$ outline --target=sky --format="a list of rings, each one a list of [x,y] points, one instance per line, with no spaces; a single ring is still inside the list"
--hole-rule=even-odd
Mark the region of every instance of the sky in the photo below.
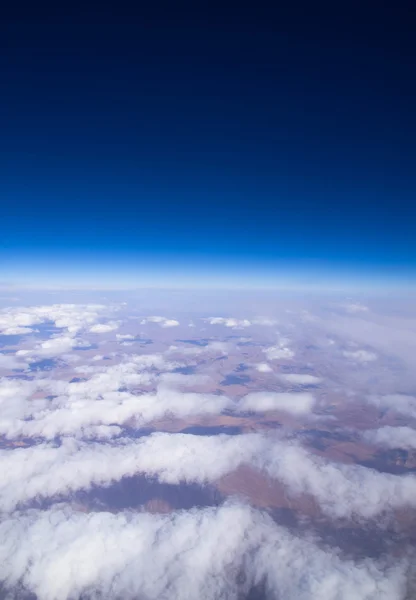
[[[6,14],[0,26],[2,41],[0,103],[2,124],[0,196],[1,208],[0,284],[30,285],[177,286],[329,287],[346,285],[414,286],[416,279],[415,131],[414,16],[404,8],[383,7],[300,4],[293,8],[171,6],[143,7],[141,3],[130,10],[84,7],[82,12],[58,4],[42,13],[38,6]]]

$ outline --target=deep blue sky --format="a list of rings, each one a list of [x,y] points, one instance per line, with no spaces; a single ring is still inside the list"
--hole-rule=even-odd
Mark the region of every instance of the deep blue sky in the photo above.
[[[261,273],[272,281],[287,273],[303,276],[380,277],[395,274],[408,278],[416,272],[415,66],[414,15],[404,9],[375,5],[321,7],[309,2],[292,9],[233,9],[164,7],[126,12],[105,9],[76,11],[58,6],[41,14],[36,7],[5,18],[0,27],[1,193],[1,281],[47,277],[76,278],[78,274],[105,278],[107,270],[139,281],[144,272],[195,276],[238,271],[240,279]]]

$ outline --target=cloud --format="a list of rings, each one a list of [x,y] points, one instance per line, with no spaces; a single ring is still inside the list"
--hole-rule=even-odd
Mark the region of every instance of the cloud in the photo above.
[[[272,372],[273,371],[271,367],[266,363],[258,363],[256,366],[257,371],[264,373]]]
[[[21,369],[26,367],[27,365],[18,361],[13,355],[5,354],[0,354],[0,369],[8,370],[13,369]]]
[[[360,518],[373,519],[387,511],[409,507],[416,508],[416,477],[391,475],[360,466],[335,463],[314,455],[292,440],[284,440],[272,435],[253,434],[206,436],[182,434],[155,433],[139,439],[119,438],[108,443],[88,442],[71,438],[62,438],[60,446],[42,443],[26,448],[0,451],[0,464],[2,475],[0,482],[0,506],[4,512],[13,510],[16,505],[37,498],[67,495],[78,489],[88,489],[93,485],[107,486],[123,477],[139,474],[155,477],[162,483],[175,484],[190,482],[201,484],[214,483],[223,476],[246,464],[283,484],[288,496],[308,495],[314,498],[324,514],[332,518]],[[121,431],[111,432],[114,422],[94,431],[89,424],[86,430],[88,438],[97,433],[104,439]]]
[[[385,426],[384,427],[363,432],[363,438],[370,443],[392,448],[397,448],[416,449],[416,430],[406,426],[399,427]]]
[[[343,308],[345,308],[346,312],[353,314],[357,313],[368,312],[368,307],[364,305],[357,302],[358,303],[350,303],[342,305]]]
[[[12,335],[10,336],[19,335],[25,335],[34,332],[34,329],[28,327],[16,326],[14,327],[8,327],[2,330],[1,333],[3,335]]]
[[[416,398],[413,396],[402,394],[388,394],[383,396],[368,396],[367,399],[370,403],[381,409],[389,409],[411,417],[416,418]]]
[[[135,336],[130,334],[116,334],[116,339],[121,340],[134,340],[135,338]]]
[[[180,325],[179,321],[172,319],[168,319],[164,317],[160,316],[151,316],[145,318],[141,320],[140,324],[154,323],[159,325],[160,327],[165,328],[173,327],[178,326]]]
[[[89,328],[90,333],[108,333],[118,329],[120,324],[119,322],[111,321],[113,322],[104,323],[100,323],[96,324]]]
[[[253,319],[252,323],[256,325],[269,326],[274,326],[278,324],[278,320],[266,317],[261,317],[261,316]]]
[[[222,317],[213,317],[206,319],[210,325],[223,325],[230,328],[236,329],[245,328],[251,326],[251,322],[246,319],[241,319]]]
[[[281,339],[277,345],[264,349],[263,351],[266,355],[268,360],[287,359],[292,359],[295,355],[293,351],[288,347],[288,339]]]
[[[98,304],[55,304],[51,305],[46,305],[22,307],[10,307],[0,310],[0,333],[11,335],[19,330],[19,334],[27,334],[32,332],[31,326],[51,322],[58,328],[66,329],[71,334],[75,334],[93,324],[98,320],[103,313],[112,311],[117,307]]]
[[[290,383],[301,385],[311,385],[320,383],[322,380],[321,378],[308,374],[299,374],[291,373],[289,374],[279,374],[279,378]]]
[[[112,390],[116,385],[122,388],[149,384],[153,378],[150,373],[118,372],[116,376],[114,369],[86,381],[70,383],[55,381],[43,382],[44,388],[48,387],[58,395],[42,406],[42,410],[37,412],[31,401],[24,404],[21,415],[17,414],[14,419],[0,416],[0,433],[10,439],[20,436],[51,438],[60,435],[83,435],[84,428],[99,425],[122,425],[133,419],[138,426],[169,415],[184,417],[189,415],[220,414],[226,409],[234,405],[228,397],[214,394],[198,393],[185,393],[160,385],[155,392],[136,394],[126,391]],[[28,413],[32,419],[27,420]]]
[[[1,523],[0,576],[10,591],[20,586],[36,595],[41,600],[65,600],[79,597],[134,598],[186,600],[192,598],[204,600],[245,597],[251,588],[264,582],[266,597],[305,600],[320,598],[327,600],[387,600],[404,598],[405,563],[394,560],[388,570],[370,560],[362,561],[343,560],[334,552],[322,549],[314,542],[294,536],[274,523],[269,515],[237,503],[229,503],[220,507],[176,512],[166,515],[151,515],[144,513],[90,513],[78,512],[66,506],[56,507],[46,511],[29,511],[25,514],[17,513]]]
[[[360,349],[355,351],[344,351],[343,354],[346,357],[361,363],[371,362],[376,360],[377,356],[375,353]]]
[[[66,335],[68,336],[57,336],[35,345],[31,350],[20,350],[16,352],[16,357],[38,357],[51,358],[70,351],[78,347],[86,347],[90,346],[89,342],[76,338]]]
[[[288,412],[295,415],[307,414],[311,412],[315,404],[315,399],[313,395],[309,393],[287,393],[265,392],[253,392],[242,398],[238,404],[238,410],[241,412],[256,412],[281,411]]]

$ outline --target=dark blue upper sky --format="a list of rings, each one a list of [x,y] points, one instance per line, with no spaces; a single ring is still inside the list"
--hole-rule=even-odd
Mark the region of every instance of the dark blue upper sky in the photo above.
[[[348,7],[307,4],[292,9],[231,8],[162,6],[127,11],[104,8],[69,12],[58,5],[42,15],[36,7],[5,18],[0,27],[1,191],[1,258],[5,266],[0,279],[20,278],[43,271],[81,272],[87,264],[105,272],[107,266],[140,274],[141,270],[186,269],[190,271],[240,268],[240,273],[264,269],[273,277],[282,271],[312,271],[410,275],[416,270],[415,69],[414,14],[380,5]]]

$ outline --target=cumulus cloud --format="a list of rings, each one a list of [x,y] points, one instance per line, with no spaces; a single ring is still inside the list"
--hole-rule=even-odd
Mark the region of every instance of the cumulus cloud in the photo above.
[[[272,368],[266,363],[258,363],[256,366],[257,371],[261,372],[262,373],[267,373],[272,372]]]
[[[130,334],[116,334],[116,339],[121,340],[134,340],[135,338],[135,336]]]
[[[10,307],[0,310],[0,333],[11,335],[11,332],[15,332],[19,331],[19,334],[26,334],[32,332],[31,326],[43,323],[53,323],[55,327],[65,329],[71,334],[75,334],[93,324],[98,320],[103,313],[113,311],[114,307],[107,306],[99,304],[54,304],[52,305],[46,305],[22,307]]]
[[[90,346],[89,342],[69,336],[57,336],[35,345],[31,350],[20,350],[16,352],[16,357],[25,357],[29,358],[33,356],[38,357],[51,358],[70,351],[78,347],[86,347]]]
[[[268,515],[235,502],[220,507],[173,513],[168,515],[93,513],[78,512],[64,506],[45,511],[30,511],[25,514],[16,514],[0,523],[0,577],[11,591],[19,586],[35,594],[41,600],[63,600],[91,595],[108,598],[189,599],[213,600],[217,598],[235,599],[247,594],[252,586],[264,581],[266,596],[307,600],[318,597],[327,600],[346,600],[361,598],[368,600],[387,600],[404,597],[405,564],[396,563],[386,573],[376,562],[342,560],[334,553],[321,549],[316,543],[293,536],[285,529],[276,525]]]
[[[281,339],[276,345],[265,349],[263,351],[266,355],[268,360],[287,359],[292,359],[295,355],[293,351],[288,346],[288,339]]]
[[[401,427],[385,426],[384,427],[363,432],[363,438],[368,442],[390,448],[395,448],[416,449],[416,431],[410,427],[404,426]]]
[[[278,324],[278,320],[272,318],[264,317],[260,317],[257,317],[252,320],[252,323],[256,325],[269,326],[274,326]]]
[[[21,414],[9,419],[2,414],[0,418],[0,433],[11,439],[17,436],[42,437],[50,440],[59,435],[82,435],[84,428],[94,425],[123,425],[132,418],[139,426],[168,415],[180,417],[201,414],[219,414],[233,405],[229,398],[213,394],[197,393],[185,393],[160,385],[155,392],[136,394],[114,388],[148,385],[154,379],[151,373],[135,373],[134,368],[124,365],[124,371],[113,369],[85,381],[69,383],[60,381],[43,381],[42,386],[58,394],[38,411],[32,401],[22,403]]]
[[[321,378],[308,374],[301,374],[291,373],[289,374],[279,374],[279,378],[290,383],[297,385],[312,385],[320,383],[322,380]]]
[[[0,369],[6,369],[4,370],[24,368],[27,366],[25,364],[18,361],[15,357],[15,356],[8,354],[0,354]]]
[[[377,355],[375,353],[361,349],[354,351],[344,351],[343,354],[344,356],[353,360],[357,362],[364,363],[375,361],[377,359]]]
[[[309,393],[287,393],[265,392],[253,392],[242,398],[238,404],[238,410],[241,412],[256,412],[281,411],[288,412],[295,415],[307,414],[311,412],[315,404],[315,399],[313,395]]]
[[[227,327],[235,329],[244,328],[251,326],[251,322],[246,319],[240,319],[228,317],[212,317],[207,319],[206,319],[209,324],[214,325],[223,325]]]
[[[35,330],[34,329],[27,327],[17,326],[13,326],[15,327],[7,327],[1,331],[2,336],[3,335],[25,335],[33,332]]]
[[[389,409],[416,419],[416,398],[413,396],[402,394],[388,394],[381,396],[370,396],[366,398],[370,403],[381,409]]]
[[[92,484],[105,486],[125,476],[140,474],[155,477],[163,483],[178,484],[182,482],[213,483],[225,474],[235,471],[239,466],[247,464],[281,482],[285,487],[287,494],[296,496],[306,494],[314,498],[324,513],[333,518],[374,518],[385,512],[404,507],[416,507],[416,477],[391,475],[360,466],[335,463],[313,455],[293,441],[282,440],[269,435],[254,434],[207,436],[184,434],[155,433],[137,440],[120,438],[112,443],[85,442],[81,440],[63,439],[59,447],[45,443],[26,448],[0,451],[0,463],[2,475],[0,482],[0,507],[5,511],[9,511],[19,504],[35,498],[65,495],[79,489],[88,489]],[[105,439],[112,434],[107,427],[98,433]],[[87,430],[92,436],[95,430]]]
[[[108,333],[118,329],[120,324],[119,322],[111,321],[113,322],[104,323],[100,323],[96,324],[89,328],[90,333]]]
[[[141,324],[143,325],[149,323],[153,323],[157,324],[161,327],[166,328],[178,326],[180,324],[179,321],[173,319],[169,319],[161,316],[151,316],[145,318],[141,320]]]

